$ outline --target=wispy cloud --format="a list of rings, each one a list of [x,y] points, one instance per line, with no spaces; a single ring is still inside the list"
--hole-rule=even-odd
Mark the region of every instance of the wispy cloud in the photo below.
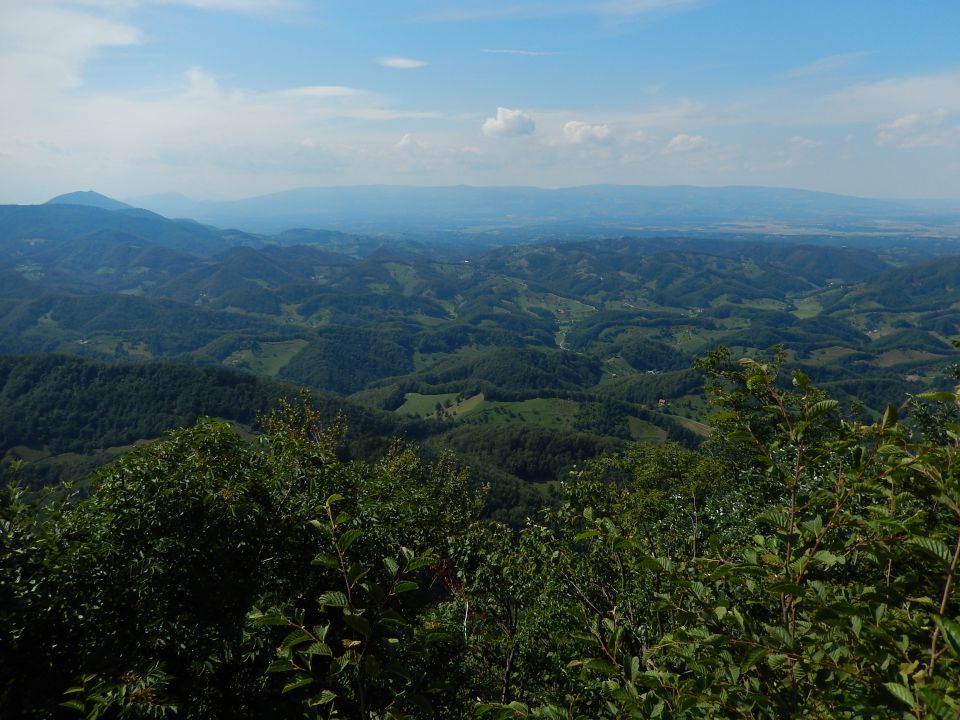
[[[408,57],[396,56],[380,58],[378,62],[385,67],[396,69],[414,69],[423,67],[428,64],[424,61]]]
[[[702,0],[604,0],[590,5],[590,11],[602,15],[632,16],[660,12],[671,12],[691,9],[702,4]]]
[[[558,54],[557,52],[543,51],[538,51],[519,49],[498,49],[484,48],[480,52],[491,54],[500,54],[537,57],[554,56]]]
[[[690,10],[704,4],[705,0],[552,0],[489,0],[482,3],[470,0],[453,8],[446,8],[427,17],[436,21],[475,21],[517,18],[540,18],[564,16],[591,15],[601,17],[633,17],[643,15]]]
[[[863,51],[856,51],[827,56],[789,71],[786,76],[792,78],[801,78],[831,73],[839,70],[850,65],[870,53]]]
[[[284,11],[295,9],[301,5],[300,0],[138,0],[121,0],[108,3],[114,5],[132,5],[143,4],[184,6],[204,10],[259,15]]]
[[[305,86],[277,91],[277,95],[287,97],[320,98],[345,97],[354,97],[367,94],[366,91],[354,88],[342,86]]]
[[[942,111],[953,113],[960,112],[960,72],[905,76],[889,78],[872,83],[849,86],[824,98],[816,115],[817,122],[836,123],[868,123],[875,124],[891,122],[913,113],[924,114]]]

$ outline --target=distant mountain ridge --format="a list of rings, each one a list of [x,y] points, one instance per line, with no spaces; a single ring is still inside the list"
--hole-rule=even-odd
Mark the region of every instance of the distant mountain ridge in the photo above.
[[[389,228],[442,228],[461,229],[474,226],[527,227],[563,224],[634,229],[636,225],[686,227],[707,224],[788,224],[842,229],[875,228],[890,221],[913,224],[960,224],[960,202],[871,199],[804,190],[741,186],[728,187],[597,185],[552,189],[517,186],[510,187],[442,186],[434,187],[373,185],[301,188],[233,201],[207,202],[192,201],[180,194],[140,197],[130,201],[165,215],[188,216],[209,224],[237,226],[255,232],[275,232],[292,227],[320,227],[356,231],[382,231]]]

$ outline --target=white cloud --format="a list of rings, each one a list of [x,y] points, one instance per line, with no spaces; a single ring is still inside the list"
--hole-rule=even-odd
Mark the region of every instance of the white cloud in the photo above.
[[[414,69],[426,66],[427,62],[407,57],[393,56],[395,57],[385,57],[380,59],[379,63],[385,67],[396,69]]]
[[[599,124],[593,125],[580,121],[569,121],[563,127],[563,136],[565,141],[572,144],[595,143],[605,144],[614,142],[614,138],[607,124]]]
[[[798,78],[807,77],[835,72],[851,64],[860,58],[870,54],[862,51],[857,51],[831,55],[824,57],[792,70],[787,73],[787,77]]]
[[[535,132],[536,124],[533,118],[520,110],[514,110],[502,107],[498,107],[496,116],[486,119],[481,129],[484,134],[490,137],[503,137],[527,135]]]
[[[705,137],[698,135],[691,135],[683,133],[674,136],[664,148],[663,153],[669,154],[689,152],[702,147],[705,142]]]

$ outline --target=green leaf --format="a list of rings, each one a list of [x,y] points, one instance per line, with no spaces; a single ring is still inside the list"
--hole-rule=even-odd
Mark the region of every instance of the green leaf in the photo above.
[[[814,554],[813,558],[822,563],[828,567],[832,567],[837,564],[843,564],[843,558],[825,550],[820,550]]]
[[[393,588],[393,593],[398,594],[418,589],[418,585],[416,582],[407,580],[408,581],[401,581],[395,584]]]
[[[369,638],[371,633],[371,626],[368,620],[358,615],[344,614],[343,620],[346,625],[365,638]]]
[[[282,690],[282,693],[286,693],[296,689],[310,684],[315,681],[312,677],[303,675],[295,677],[295,679],[285,685]]]
[[[354,542],[363,534],[361,530],[353,528],[346,531],[340,536],[339,543],[341,552],[345,553]]]
[[[664,557],[655,558],[657,564],[666,572],[672,572],[674,565],[672,561],[668,558]]]
[[[937,615],[934,619],[945,639],[953,655],[960,657],[960,624],[954,620],[946,617]]]
[[[411,572],[431,565],[435,562],[435,558],[428,553],[433,551],[426,551],[428,552],[412,559],[406,564],[406,571]]]
[[[280,646],[281,650],[288,650],[313,639],[311,635],[302,629],[296,629],[291,632],[285,637]]]
[[[344,608],[348,607],[348,601],[346,596],[343,592],[335,591],[329,591],[322,594],[318,599],[318,603],[323,607],[340,607]]]
[[[956,719],[956,713],[953,709],[944,699],[940,692],[928,686],[926,687],[919,687],[918,691],[922,699],[933,711],[937,717],[943,720],[952,719]]]
[[[942,392],[929,392],[921,393],[916,396],[919,399],[932,402],[947,402],[956,401],[958,396],[953,392],[946,391]]]
[[[883,684],[892,695],[912,708],[915,704],[915,699],[911,691],[905,686],[899,683],[892,682],[888,682]]]
[[[258,610],[254,610],[248,616],[251,621],[257,626],[261,627],[266,626],[285,626],[291,624],[286,616],[281,613],[274,611],[264,613]]]
[[[353,586],[370,571],[359,563],[354,563],[349,569],[347,575],[347,580],[351,587]]]
[[[308,705],[314,707],[325,705],[330,703],[336,699],[337,695],[328,689],[324,689],[319,696],[314,697],[308,701]]]
[[[314,642],[305,649],[298,651],[306,655],[311,655],[332,656],[332,650],[325,642]]]
[[[781,509],[777,508],[772,508],[765,511],[759,515],[758,520],[766,523],[776,528],[784,530],[789,526],[789,519],[787,513]]]
[[[321,553],[314,558],[311,564],[326,567],[335,570],[339,569],[339,562],[337,558],[332,555],[325,553]]]
[[[884,429],[891,427],[896,424],[898,416],[897,408],[892,403],[887,405],[881,421],[881,428]]]
[[[922,549],[948,564],[952,561],[952,553],[946,544],[939,540],[931,537],[922,536],[916,537],[910,539],[910,543]]]
[[[789,582],[783,582],[781,583],[777,583],[770,586],[770,591],[776,593],[797,597],[801,597],[806,593],[805,588],[795,583]]]
[[[809,419],[813,419],[830,411],[838,407],[839,405],[839,401],[832,399],[828,399],[817,402],[810,406],[807,416]]]
[[[816,516],[815,518],[801,523],[801,527],[809,532],[810,535],[817,536],[822,531],[823,525],[822,517]]]
[[[326,504],[331,506],[336,503],[345,500],[344,496],[337,493],[333,493],[326,499]]]
[[[601,535],[600,534],[599,530],[593,529],[589,529],[591,530],[586,530],[575,535],[574,540],[576,541],[580,541]]]
[[[399,566],[396,560],[390,557],[384,557],[382,562],[391,578],[396,576],[399,570]]]

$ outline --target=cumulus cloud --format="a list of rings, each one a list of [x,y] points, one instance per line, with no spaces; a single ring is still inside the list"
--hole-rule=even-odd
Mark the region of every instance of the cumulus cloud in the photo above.
[[[698,135],[691,135],[682,133],[674,136],[665,147],[663,151],[666,154],[682,153],[693,151],[701,147],[705,142],[705,137]]]
[[[385,67],[396,69],[414,69],[426,66],[428,64],[424,61],[407,57],[394,56],[392,57],[385,57],[380,59],[379,63]]]
[[[520,110],[515,110],[502,107],[498,107],[495,117],[487,118],[483,124],[481,129],[484,134],[490,137],[506,137],[528,135],[535,131],[536,123],[532,117]]]
[[[614,138],[607,124],[597,124],[593,125],[580,121],[569,121],[563,127],[563,137],[566,142],[574,144],[594,143],[605,144],[614,142]]]

